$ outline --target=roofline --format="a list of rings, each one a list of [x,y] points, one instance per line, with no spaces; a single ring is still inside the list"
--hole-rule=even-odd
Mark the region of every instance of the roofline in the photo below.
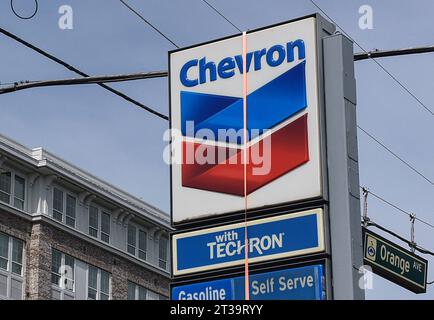
[[[127,260],[135,264],[148,269],[165,277],[170,278],[170,270],[165,270],[146,261],[141,260],[114,246],[103,242],[88,235],[78,230],[61,223],[49,216],[42,214],[31,215],[23,211],[6,204],[0,203],[0,208],[8,213],[16,216],[27,221],[29,223],[33,223],[44,222],[51,226],[78,238],[86,242]]]
[[[59,176],[76,184],[86,189],[90,189],[96,193],[101,195],[126,208],[135,212],[170,231],[170,226],[169,215],[165,212],[105,181],[51,153],[40,147],[31,149],[12,139],[4,135],[0,134],[0,151],[3,151],[36,169],[46,168],[59,174]]]

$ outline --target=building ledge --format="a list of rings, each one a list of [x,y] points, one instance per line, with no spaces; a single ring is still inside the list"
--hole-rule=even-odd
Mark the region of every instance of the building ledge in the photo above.
[[[139,266],[147,269],[170,279],[170,271],[162,269],[146,261],[141,260],[122,250],[114,246],[96,239],[85,233],[61,223],[49,216],[42,214],[31,215],[10,205],[0,202],[0,209],[17,216],[31,223],[39,222],[43,222],[72,235],[77,237],[86,242],[99,247],[109,252],[114,255],[127,260]]]

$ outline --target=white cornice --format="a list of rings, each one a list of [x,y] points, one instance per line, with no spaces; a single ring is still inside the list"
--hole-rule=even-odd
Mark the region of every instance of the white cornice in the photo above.
[[[87,242],[97,246],[112,253],[116,255],[124,258],[134,263],[147,268],[166,277],[170,277],[170,273],[168,270],[164,270],[146,261],[139,260],[139,259],[111,245],[98,240],[78,230],[65,225],[57,221],[51,217],[43,214],[30,215],[23,211],[15,208],[9,205],[0,202],[0,209],[17,216],[31,223],[43,221],[59,229],[77,237]]]
[[[89,192],[106,198],[113,202],[117,205],[131,211],[139,216],[170,229],[169,217],[168,214],[128,193],[95,176],[52,154],[41,148],[30,149],[19,143],[11,139],[0,134],[0,154],[6,154],[8,159],[15,158],[35,168],[35,170],[44,168],[48,169],[59,178],[65,179],[79,186]]]

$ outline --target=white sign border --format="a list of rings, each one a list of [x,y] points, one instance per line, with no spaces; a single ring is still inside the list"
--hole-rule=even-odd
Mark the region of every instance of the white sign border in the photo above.
[[[252,258],[249,258],[249,263],[262,262],[275,259],[279,259],[318,253],[325,251],[324,215],[324,210],[320,208],[285,214],[272,217],[258,219],[247,222],[247,227],[255,225],[300,217],[315,214],[317,218],[317,226],[318,246],[311,248],[276,254]],[[172,261],[173,275],[177,276],[206,271],[235,266],[242,265],[245,259],[215,264],[207,266],[191,268],[182,270],[178,270],[177,255],[177,240],[188,237],[237,228],[245,226],[244,222],[232,224],[183,233],[172,235]]]
[[[249,34],[262,31],[287,24],[309,19],[312,18],[316,21],[314,30],[316,41],[315,63],[317,68],[316,78],[317,94],[317,100],[316,102],[318,110],[319,139],[318,141],[320,145],[319,166],[321,174],[319,186],[320,186],[320,195],[287,202],[280,202],[276,205],[283,206],[289,206],[297,203],[301,203],[318,200],[319,201],[326,201],[328,197],[327,189],[328,183],[325,147],[326,143],[325,139],[324,118],[323,101],[321,97],[323,96],[322,71],[322,43],[319,37],[319,30],[323,21],[319,14],[312,14],[292,19],[247,31]],[[171,225],[174,227],[179,227],[183,225],[187,225],[194,224],[203,220],[215,221],[241,212],[241,210],[231,211],[224,213],[212,214],[202,217],[193,218],[180,221],[174,221],[173,216],[174,209],[173,198],[173,168],[171,163],[169,172],[170,176],[170,213]],[[169,111],[172,115],[171,86],[170,76],[171,54],[198,47],[233,38],[239,37],[241,33],[232,35],[208,41],[169,51],[168,59],[169,69]],[[275,206],[272,204],[261,207],[250,208],[249,211],[266,210]],[[170,128],[172,128],[172,119],[169,117]],[[173,143],[170,140],[170,145]]]

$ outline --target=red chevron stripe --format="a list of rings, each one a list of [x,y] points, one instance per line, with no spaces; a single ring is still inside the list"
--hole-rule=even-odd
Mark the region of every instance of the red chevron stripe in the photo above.
[[[182,186],[211,191],[239,196],[244,196],[244,167],[242,161],[242,150],[233,148],[205,145],[198,143],[183,141]],[[247,190],[247,195],[300,166],[309,160],[308,143],[307,118],[307,113],[301,117],[293,122],[275,132],[266,139],[271,139],[271,151],[269,157],[262,157],[270,160],[270,170],[267,174],[261,175],[255,175],[253,170],[261,168],[263,164],[256,164],[252,163],[252,155],[259,154],[263,155],[264,149],[264,141],[262,140],[248,148],[247,153],[250,161],[247,165],[247,177],[248,181]],[[218,154],[223,151],[226,156],[218,164],[205,164],[197,163],[196,157],[191,157],[192,163],[187,163],[187,152],[194,152],[194,155],[200,154],[216,159]]]

